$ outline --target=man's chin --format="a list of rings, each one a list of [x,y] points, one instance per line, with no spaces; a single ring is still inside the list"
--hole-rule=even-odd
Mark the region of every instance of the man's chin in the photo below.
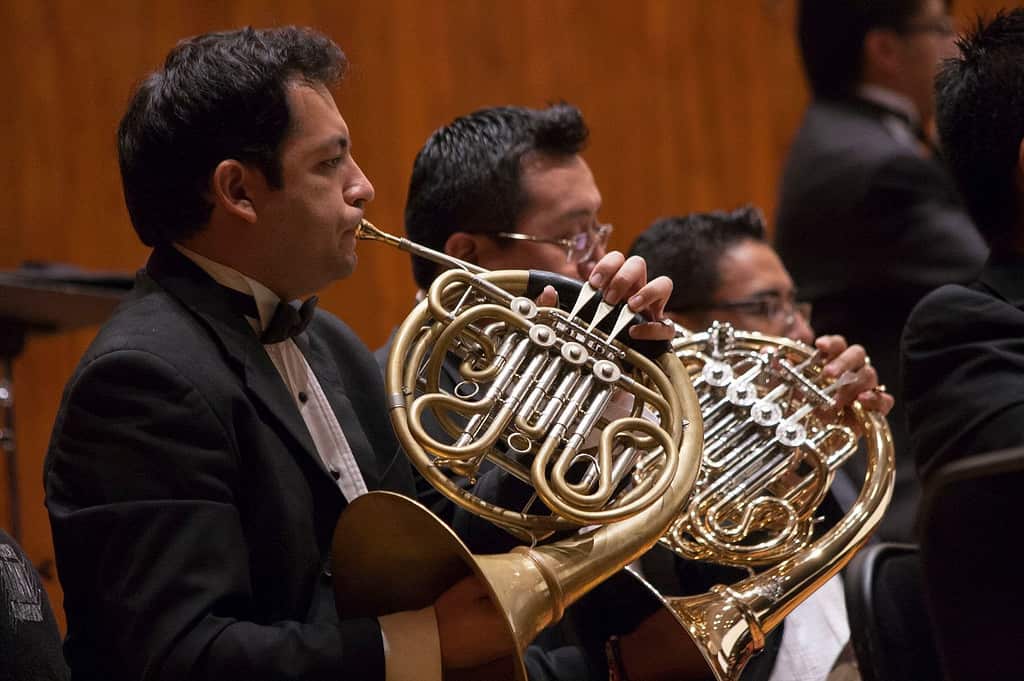
[[[355,272],[358,261],[357,253],[353,252],[344,256],[339,264],[338,270],[337,279],[344,279],[350,277]]]

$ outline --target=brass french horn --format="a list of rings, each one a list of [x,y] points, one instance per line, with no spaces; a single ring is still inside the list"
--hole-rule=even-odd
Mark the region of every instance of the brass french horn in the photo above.
[[[736,681],[750,658],[764,646],[764,636],[815,590],[836,574],[868,539],[890,502],[894,480],[893,444],[888,425],[880,414],[864,410],[858,403],[839,410],[833,396],[842,382],[825,380],[817,351],[797,341],[737,330],[716,322],[705,332],[692,334],[680,327],[672,347],[689,372],[698,395],[705,428],[704,458],[691,499],[660,542],[683,558],[748,568],[753,575],[733,585],[717,585],[703,595],[662,598],[696,645],[718,681]],[[856,450],[860,435],[866,440],[867,470],[859,496],[843,518],[819,538],[813,539],[817,509],[827,493],[835,472]]]
[[[521,653],[540,630],[560,618],[566,607],[653,546],[677,517],[697,476],[703,439],[699,407],[685,368],[667,345],[654,361],[614,338],[634,317],[626,308],[617,311],[600,300],[600,295],[584,284],[573,312],[537,306],[529,289],[531,273],[516,271],[489,272],[382,232],[364,220],[356,236],[383,242],[453,268],[441,274],[395,335],[385,375],[392,424],[408,456],[424,478],[455,503],[531,542],[506,554],[474,556],[451,531],[416,502],[383,491],[358,497],[341,515],[332,552],[336,599],[345,616],[372,616],[425,607],[461,577],[474,572],[484,582],[506,623],[518,654],[486,672],[486,678],[526,679]],[[471,485],[485,466],[499,468],[534,486],[536,497],[520,508],[505,508],[476,496]],[[449,354],[459,357],[461,381],[450,392],[441,388],[440,370]],[[422,422],[431,413],[446,435],[431,434]],[[537,544],[557,531],[568,537],[552,543]],[[613,327],[605,333],[600,325],[605,316]]]

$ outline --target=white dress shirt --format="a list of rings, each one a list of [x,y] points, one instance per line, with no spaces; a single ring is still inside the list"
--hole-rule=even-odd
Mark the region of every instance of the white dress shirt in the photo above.
[[[829,673],[850,636],[850,632],[844,597],[841,575],[835,575],[790,613],[784,620],[783,636],[777,658],[769,681],[825,681]]]
[[[299,348],[291,338],[279,343],[263,345],[295,402],[323,464],[331,472],[344,496],[350,502],[368,490],[347,440],[319,382]],[[385,657],[386,681],[442,681],[440,646],[436,618],[433,606],[418,611],[402,612],[379,617]],[[280,299],[264,285],[229,267],[211,260],[176,243],[176,248],[221,285],[254,298],[260,319],[247,318],[258,337],[272,318]]]

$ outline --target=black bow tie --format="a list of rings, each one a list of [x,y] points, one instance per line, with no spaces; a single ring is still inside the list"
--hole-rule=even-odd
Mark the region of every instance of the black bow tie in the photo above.
[[[272,317],[259,338],[264,345],[278,343],[301,334],[312,320],[318,300],[317,296],[312,296],[300,304],[297,300],[289,302],[279,301]],[[222,286],[224,297],[230,308],[251,319],[258,320],[260,316],[254,297],[231,288]]]
[[[318,300],[317,296],[312,296],[300,304],[296,301],[288,302],[279,302],[272,317],[260,338],[261,342],[265,344],[272,344],[281,342],[299,335],[304,331],[313,318]]]

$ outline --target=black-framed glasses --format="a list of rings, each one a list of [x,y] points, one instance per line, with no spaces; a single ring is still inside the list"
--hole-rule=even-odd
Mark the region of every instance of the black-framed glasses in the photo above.
[[[797,300],[797,294],[794,290],[786,294],[776,291],[768,291],[745,299],[721,301],[693,307],[699,309],[712,310],[716,309],[725,310],[733,310],[773,322],[781,319],[786,330],[790,329],[795,324],[797,314],[809,322],[812,310],[812,303]]]
[[[493,234],[495,238],[553,244],[561,246],[566,251],[566,262],[571,263],[587,262],[598,248],[604,248],[613,229],[612,224],[599,224],[594,227],[571,237],[559,238],[549,238],[526,234],[509,232],[501,232]]]

